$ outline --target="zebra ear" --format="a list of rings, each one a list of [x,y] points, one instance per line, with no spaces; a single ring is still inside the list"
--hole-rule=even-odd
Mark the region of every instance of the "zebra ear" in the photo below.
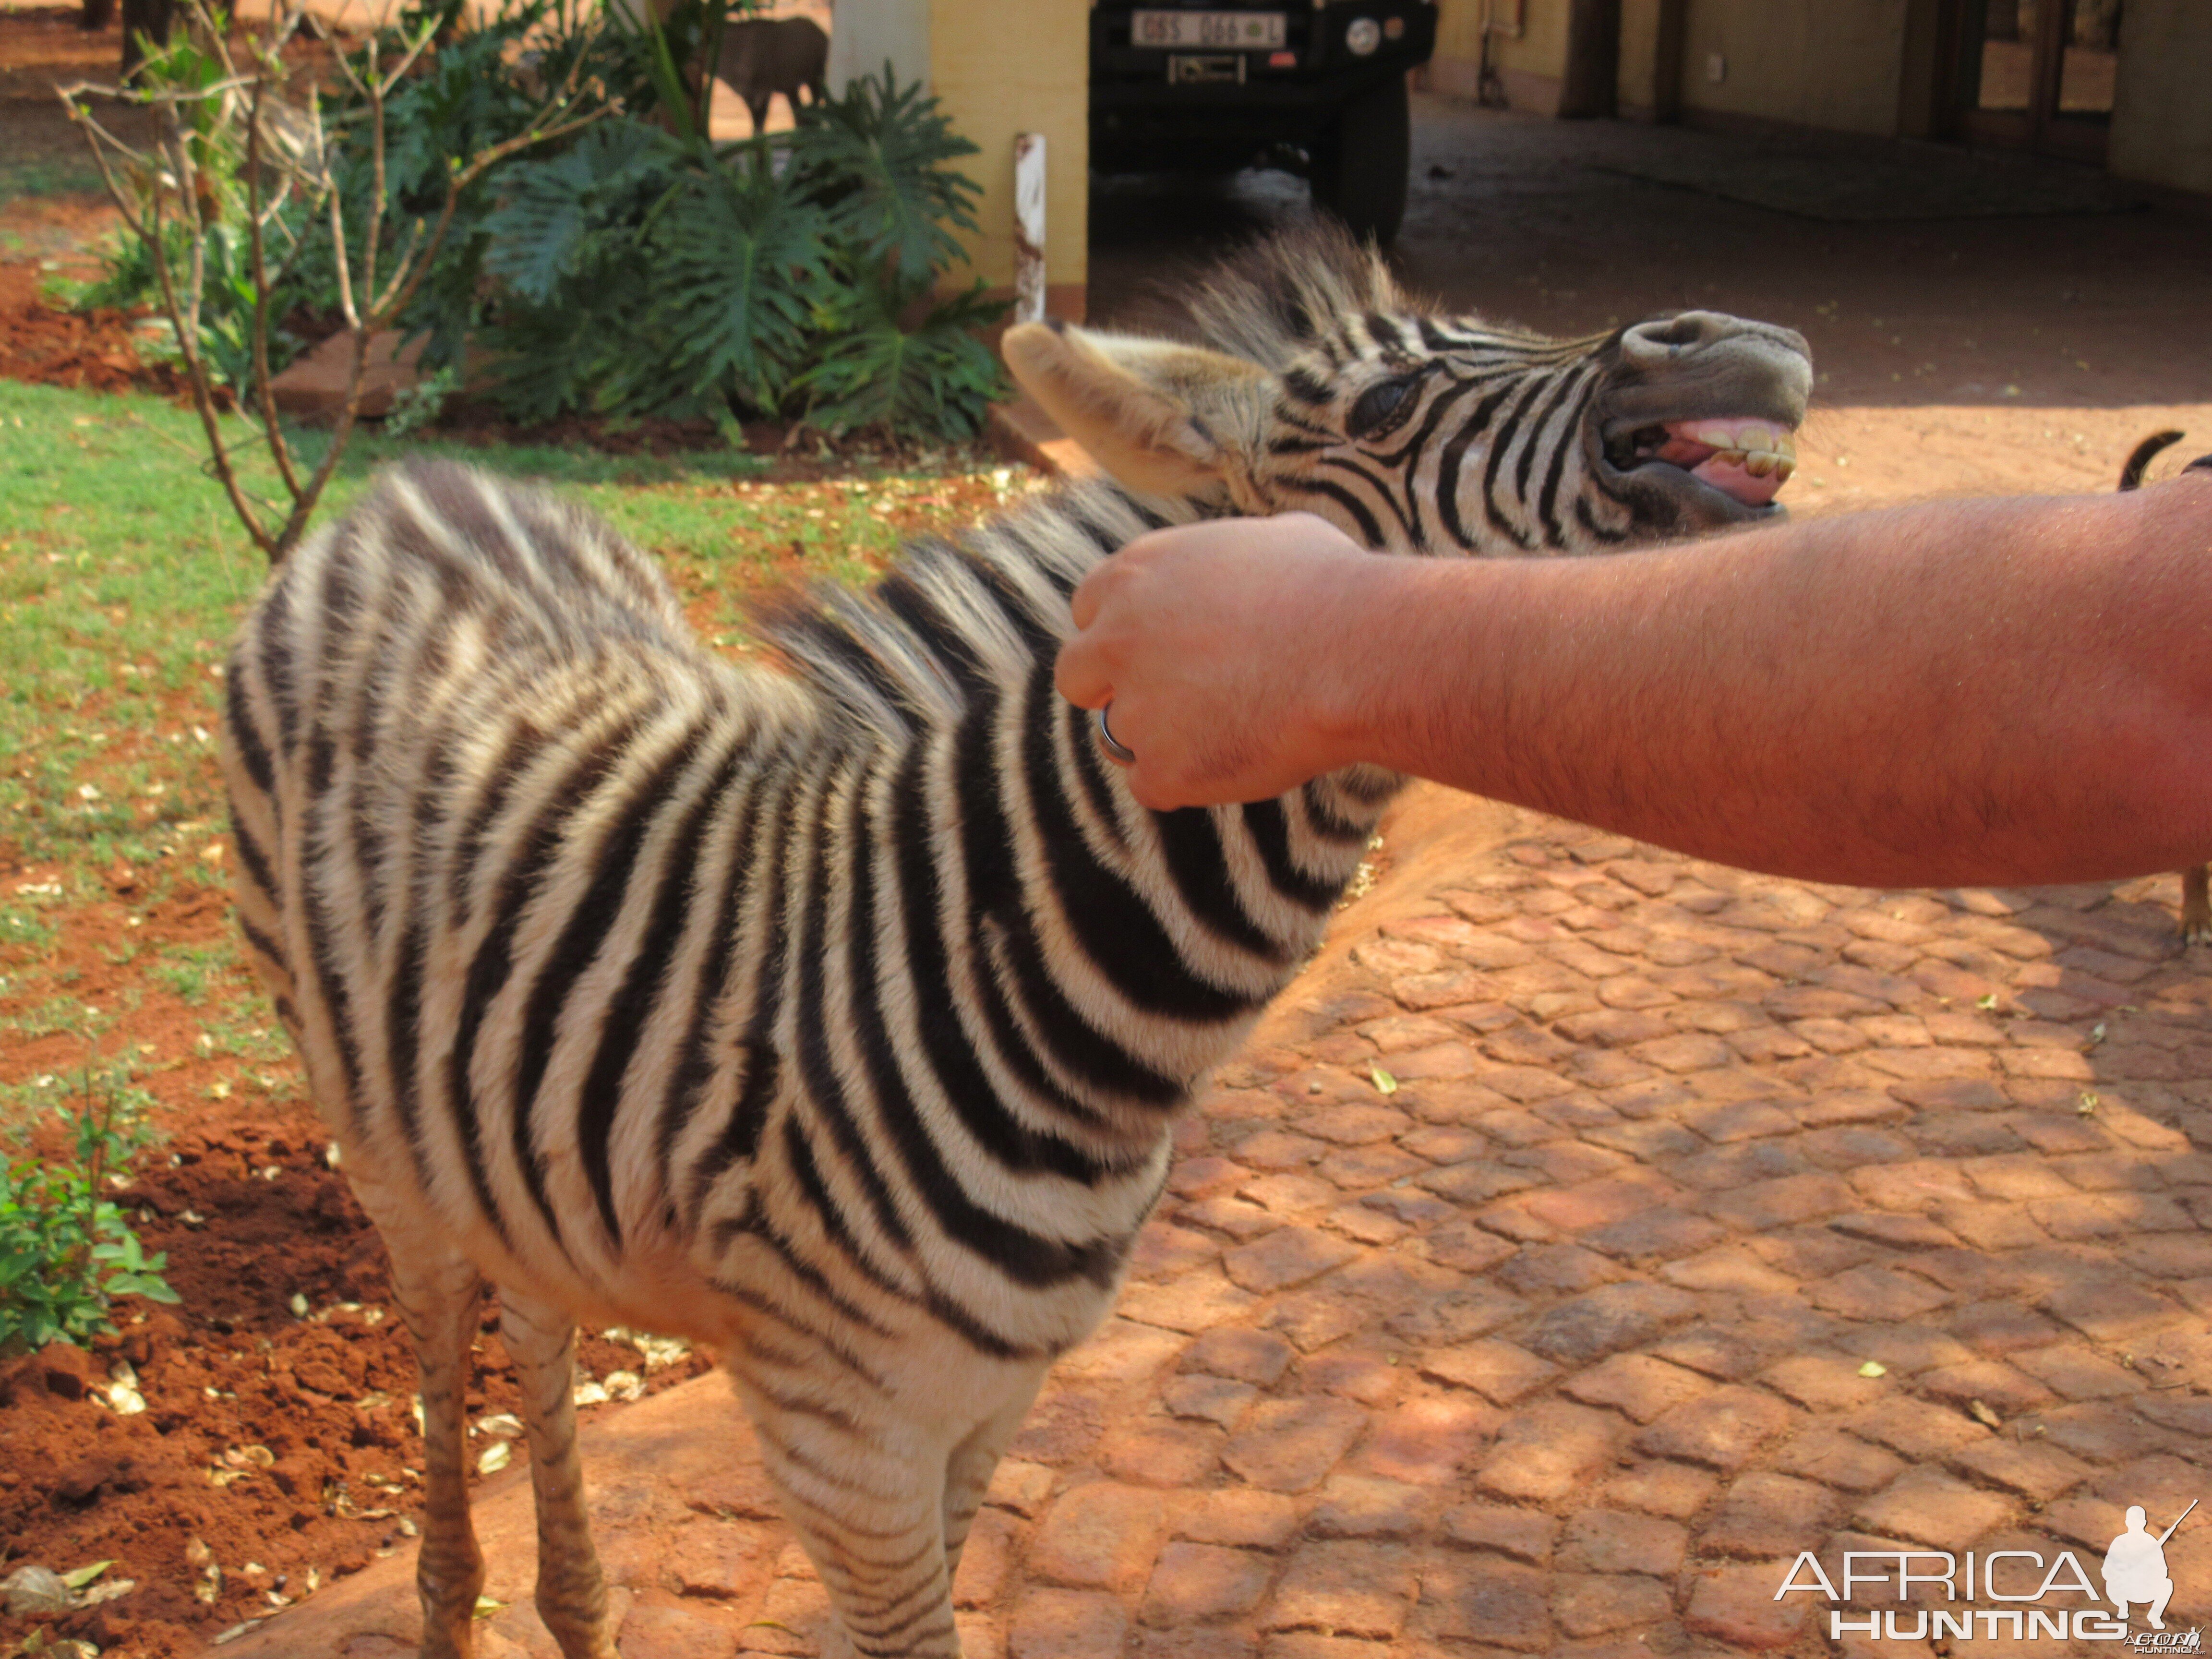
[[[1142,493],[1186,496],[1214,494],[1226,488],[1234,498],[1248,493],[1252,457],[1269,403],[1273,376],[1247,361],[1196,346],[1089,331],[1060,325],[1023,324],[1007,331],[1001,347],[1008,367],[1021,386],[1115,478]]]

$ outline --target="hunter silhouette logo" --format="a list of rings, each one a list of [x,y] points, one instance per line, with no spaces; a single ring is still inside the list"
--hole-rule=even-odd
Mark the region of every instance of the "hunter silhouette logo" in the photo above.
[[[2116,1605],[2115,1617],[2125,1622],[2131,1602],[2144,1604],[2147,1621],[2154,1631],[2165,1631],[2163,1614],[2175,1589],[2167,1571],[2163,1547],[2199,1500],[2192,1500],[2187,1509],[2162,1533],[2154,1537],[2148,1531],[2146,1510],[2141,1505],[2130,1506],[2125,1512],[2126,1530],[2114,1538],[2107,1550],[2101,1571],[2108,1599]]]
[[[1829,1601],[1828,1634],[1832,1641],[1854,1633],[1888,1640],[1966,1639],[2015,1641],[2045,1638],[2120,1642],[2135,1654],[2191,1656],[2203,1652],[2199,1630],[2169,1630],[2163,1617],[2175,1590],[2164,1552],[2166,1544],[2198,1505],[2195,1499],[2161,1533],[2150,1531],[2147,1509],[2136,1504],[2124,1510],[2124,1530],[2112,1538],[2101,1562],[2102,1597],[2081,1556],[2063,1549],[2050,1559],[2036,1550],[2005,1549],[1957,1554],[1936,1549],[1846,1550],[1833,1576],[1813,1552],[1801,1552],[1784,1577],[1773,1599],[1809,1591]],[[1917,1604],[1902,1610],[1863,1606],[1865,1601]],[[2130,1632],[2130,1612],[2137,1608],[2147,1628]]]

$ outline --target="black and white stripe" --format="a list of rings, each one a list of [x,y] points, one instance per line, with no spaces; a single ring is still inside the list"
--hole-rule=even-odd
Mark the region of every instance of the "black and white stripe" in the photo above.
[[[1190,303],[1196,334],[1207,344],[1273,369],[1280,381],[1271,435],[1254,484],[1282,511],[1301,507],[1334,520],[1371,547],[1408,552],[1486,555],[1590,551],[1626,543],[1637,530],[1633,504],[1592,462],[1593,404],[1617,368],[1619,332],[1562,340],[1474,316],[1411,313],[1380,257],[1347,246],[1322,231],[1291,244],[1267,243],[1216,277]]]

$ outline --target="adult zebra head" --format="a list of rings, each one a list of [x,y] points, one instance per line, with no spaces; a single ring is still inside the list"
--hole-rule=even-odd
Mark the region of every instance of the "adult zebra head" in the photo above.
[[[1135,337],[1060,325],[1025,325],[1007,332],[1004,353],[1018,380],[1111,475],[1139,493],[1190,498],[1218,513],[1316,512],[1372,547],[1409,553],[1576,554],[1708,531],[1781,514],[1772,497],[1790,472],[1812,376],[1807,343],[1795,331],[1703,310],[1665,314],[1602,335],[1561,341],[1468,314],[1445,315],[1402,295],[1381,257],[1330,227],[1267,239],[1204,283],[1190,304],[1197,343]]]

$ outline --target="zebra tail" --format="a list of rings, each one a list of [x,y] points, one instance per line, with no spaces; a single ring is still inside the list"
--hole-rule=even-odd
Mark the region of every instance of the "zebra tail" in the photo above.
[[[2117,489],[2120,492],[2132,491],[2139,488],[2148,465],[2162,451],[2182,440],[2185,434],[2183,431],[2169,429],[2150,434],[2139,443],[2130,455],[2122,470]]]

